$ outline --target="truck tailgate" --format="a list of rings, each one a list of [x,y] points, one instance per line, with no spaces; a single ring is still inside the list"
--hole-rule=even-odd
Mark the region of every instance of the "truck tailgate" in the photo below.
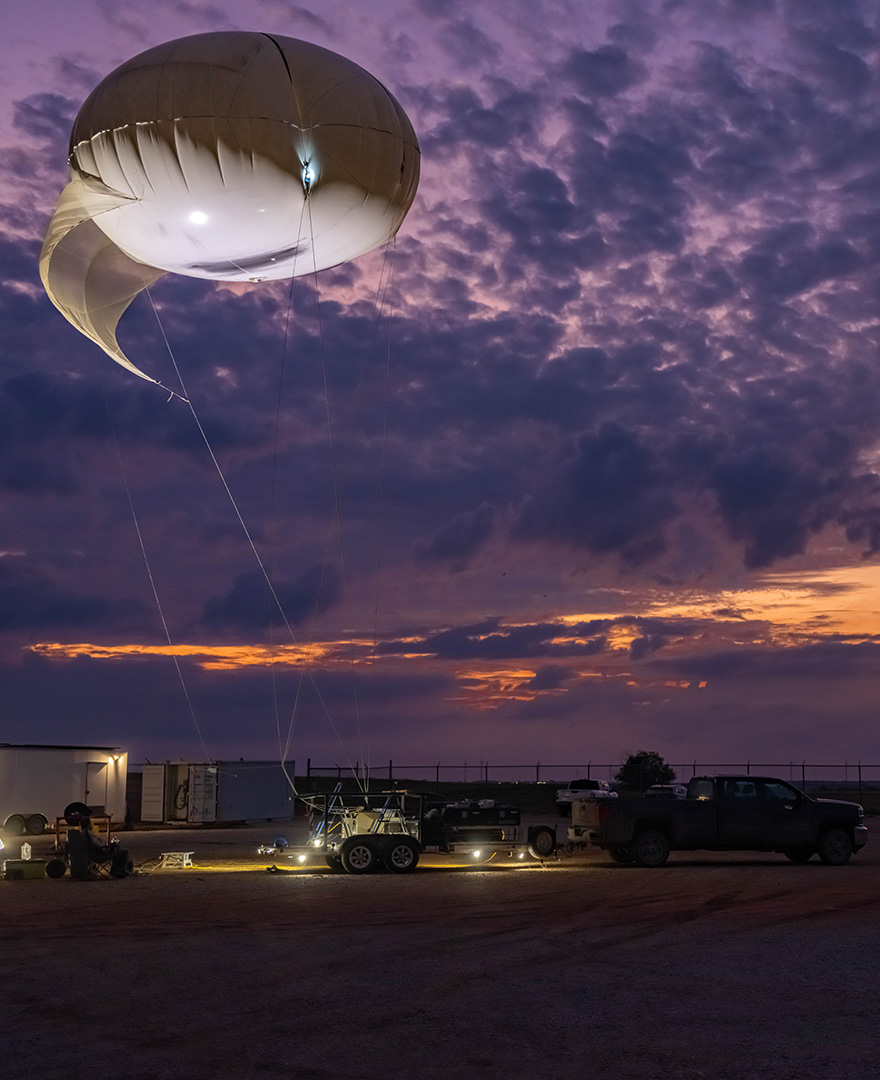
[[[597,827],[599,820],[598,816],[600,804],[606,801],[592,798],[586,799],[577,799],[572,802],[571,821],[573,827],[578,827],[588,831]]]

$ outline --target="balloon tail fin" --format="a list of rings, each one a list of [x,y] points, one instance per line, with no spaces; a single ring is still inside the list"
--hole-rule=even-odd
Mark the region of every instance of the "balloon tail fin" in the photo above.
[[[68,321],[118,363],[137,376],[151,382],[158,382],[127,359],[117,342],[116,331],[119,320],[134,298],[166,273],[134,260],[115,245],[94,222],[95,216],[133,201],[92,179],[84,178],[71,181],[63,191],[46,233],[40,257],[40,275],[48,297]]]

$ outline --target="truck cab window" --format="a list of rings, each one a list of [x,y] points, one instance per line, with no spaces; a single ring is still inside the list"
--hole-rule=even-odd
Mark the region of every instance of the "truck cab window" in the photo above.
[[[712,780],[707,779],[705,780],[697,780],[691,781],[688,790],[688,797],[692,799],[706,800],[710,800],[714,798],[714,785]]]
[[[754,782],[740,779],[729,779],[724,782],[724,797],[728,799],[748,799],[757,800],[757,788]]]
[[[764,785],[765,797],[772,800],[777,800],[783,803],[794,805],[798,802],[798,794],[796,790],[781,782],[777,781],[767,781]]]

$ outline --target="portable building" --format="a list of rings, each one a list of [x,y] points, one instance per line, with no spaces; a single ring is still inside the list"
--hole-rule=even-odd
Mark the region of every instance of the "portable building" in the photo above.
[[[40,834],[73,802],[83,802],[97,814],[106,814],[121,825],[126,815],[127,753],[115,747],[24,744],[0,744],[0,823],[7,835]]]
[[[144,765],[142,775],[141,822],[177,822],[200,823],[246,821],[290,820],[294,813],[293,792],[280,762],[250,761],[229,762],[170,762]],[[287,775],[293,776],[293,762],[286,765]]]

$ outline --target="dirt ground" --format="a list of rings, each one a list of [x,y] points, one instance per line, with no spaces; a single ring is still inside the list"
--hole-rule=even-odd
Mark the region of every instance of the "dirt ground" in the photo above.
[[[274,825],[230,830],[201,829],[120,834],[138,865],[164,851],[194,851],[195,868],[147,872],[122,881],[0,881],[0,1074],[7,1080],[248,1080],[281,1077],[291,1080],[599,1080],[871,1080],[880,1076],[880,1001],[876,991],[880,944],[880,842],[876,838],[846,867],[796,866],[775,855],[675,854],[662,870],[615,866],[598,851],[543,867],[500,860],[473,869],[426,858],[413,874],[354,877],[319,868],[269,875],[255,847],[292,827]],[[35,858],[49,843],[35,840]]]

